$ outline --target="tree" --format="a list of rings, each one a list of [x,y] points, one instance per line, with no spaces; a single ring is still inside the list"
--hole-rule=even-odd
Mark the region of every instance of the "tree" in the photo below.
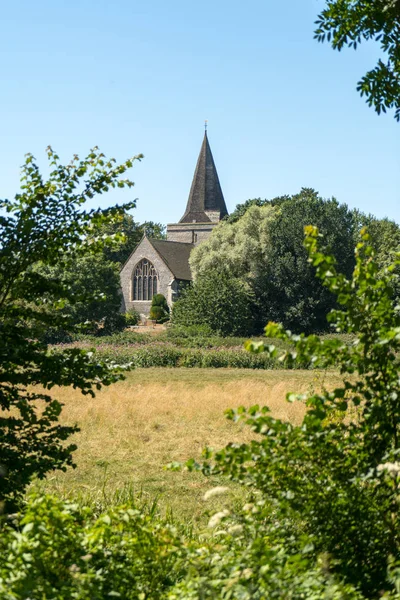
[[[181,298],[174,303],[172,311],[172,320],[173,324],[187,327],[195,325],[207,325],[213,332],[225,335],[246,335],[254,330],[254,320],[253,311],[254,303],[251,292],[244,282],[222,271],[218,271],[214,269],[207,272],[198,277],[193,285],[187,287],[183,290]]]
[[[228,216],[224,220],[230,223],[234,223],[240,219],[246,213],[248,209],[254,206],[262,207],[267,205],[272,206],[279,206],[283,202],[290,199],[290,195],[284,195],[286,196],[277,197],[271,200],[258,198],[248,200],[241,204],[237,204],[234,211]]]
[[[240,278],[249,283],[264,265],[270,250],[270,234],[278,211],[269,205],[259,206],[251,203],[241,217],[231,223],[223,220],[213,231],[209,238],[192,251],[190,257],[190,266],[195,279],[210,270],[215,268],[219,271]]]
[[[300,193],[281,203],[276,218],[271,226],[268,257],[255,282],[255,292],[260,308],[260,317],[262,324],[271,320],[281,322],[286,327],[298,332],[322,331],[327,329],[326,316],[335,305],[334,295],[315,278],[303,241],[303,230],[306,225],[313,224],[319,228],[324,235],[327,250],[335,253],[339,268],[350,277],[354,264],[354,255],[353,251],[354,229],[353,216],[347,205],[339,204],[336,199],[323,200],[313,189],[303,189]]]
[[[340,51],[344,46],[353,47],[355,50],[362,40],[375,40],[379,43],[385,58],[379,59],[376,66],[365,74],[357,84],[357,89],[366,99],[369,106],[374,106],[377,113],[394,108],[396,121],[400,121],[400,0],[327,0],[326,8],[321,12],[316,23],[315,38],[321,42],[327,41],[331,43],[333,48]]]
[[[145,234],[149,238],[165,239],[165,226],[161,224],[150,221],[140,224],[134,221],[133,216],[126,212],[121,214],[117,220],[112,223],[107,223],[103,225],[102,230],[105,235],[115,235],[117,243],[112,246],[106,246],[104,250],[105,259],[118,263],[119,267],[124,264]]]
[[[268,320],[278,321],[297,331],[326,329],[326,315],[334,304],[334,298],[313,275],[303,243],[303,227],[311,223],[316,224],[324,233],[329,248],[337,250],[338,263],[346,274],[350,275],[354,262],[353,254],[354,222],[352,214],[346,205],[340,205],[335,199],[323,200],[314,190],[303,188],[300,193],[291,197],[285,196],[268,201],[262,201],[262,207],[250,203],[240,218],[232,223],[225,221],[216,227],[208,239],[192,251],[190,260],[191,268],[196,279],[211,268],[215,268],[243,281],[252,291],[257,309],[252,323],[258,322],[259,332]]]
[[[64,265],[47,266],[37,265],[34,270],[52,282],[61,282],[73,297],[71,302],[66,297],[63,309],[58,308],[59,316],[65,315],[65,324],[62,330],[48,330],[45,336],[47,340],[62,338],[67,334],[69,327],[73,332],[78,324],[82,327],[82,331],[94,334],[102,332],[109,333],[116,331],[124,327],[125,321],[120,312],[121,306],[120,282],[118,265],[110,260],[106,260],[102,252],[75,258],[70,264],[68,268]]]
[[[78,349],[50,350],[44,340],[44,333],[50,328],[72,328],[74,323],[73,309],[81,300],[81,294],[69,281],[48,277],[36,267],[70,270],[75,263],[102,251],[107,240],[101,231],[102,224],[116,220],[125,210],[135,207],[135,202],[102,210],[98,209],[84,210],[83,205],[87,200],[112,188],[132,187],[132,182],[121,177],[140,155],[117,166],[114,159],[107,160],[95,147],[83,161],[77,156],[65,167],[52,149],[48,147],[47,152],[51,171],[47,181],[43,178],[33,156],[27,155],[21,176],[21,192],[16,195],[14,200],[0,200],[0,409],[0,453],[3,475],[0,480],[0,498],[10,503],[16,502],[33,476],[41,478],[51,470],[73,464],[72,455],[75,446],[64,443],[77,427],[60,425],[58,421],[62,405],[45,392],[56,385],[73,386],[80,389],[82,393],[94,395],[94,390],[122,378],[124,369],[98,360],[93,353]],[[62,310],[66,304],[72,309],[69,313]]]

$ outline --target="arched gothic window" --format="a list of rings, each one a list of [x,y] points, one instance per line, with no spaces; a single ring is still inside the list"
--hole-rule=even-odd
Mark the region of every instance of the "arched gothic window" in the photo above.
[[[133,301],[146,301],[152,299],[153,295],[157,294],[157,273],[152,263],[147,259],[142,259],[136,266],[133,273],[132,290],[132,297]]]

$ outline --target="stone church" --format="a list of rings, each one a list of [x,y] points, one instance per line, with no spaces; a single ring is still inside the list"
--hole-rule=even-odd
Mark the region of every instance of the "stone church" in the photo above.
[[[190,252],[198,244],[205,240],[221,219],[228,215],[226,206],[206,132],[205,132],[192,183],[186,209],[179,223],[167,225],[167,239],[163,240],[144,237],[121,269],[120,278],[123,297],[123,312],[133,308],[141,314],[148,315],[153,295],[159,292],[165,296],[170,306],[178,297],[180,288],[192,280],[189,263]]]

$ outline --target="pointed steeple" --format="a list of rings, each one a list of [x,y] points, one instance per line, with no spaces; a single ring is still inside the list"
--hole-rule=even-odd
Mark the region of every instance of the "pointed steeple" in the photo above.
[[[185,212],[179,223],[195,223],[218,222],[228,214],[217,172],[208,139],[206,130],[197,163],[187,204]]]

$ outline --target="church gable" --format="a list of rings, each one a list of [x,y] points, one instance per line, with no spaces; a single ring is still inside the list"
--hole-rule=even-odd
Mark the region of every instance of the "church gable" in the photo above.
[[[175,278],[171,270],[154,247],[151,241],[145,236],[131,255],[121,270],[120,274],[121,286],[123,298],[123,313],[132,308],[140,313],[145,315],[149,314],[152,296],[156,293],[161,293],[166,297],[169,304],[172,304],[173,284]]]

